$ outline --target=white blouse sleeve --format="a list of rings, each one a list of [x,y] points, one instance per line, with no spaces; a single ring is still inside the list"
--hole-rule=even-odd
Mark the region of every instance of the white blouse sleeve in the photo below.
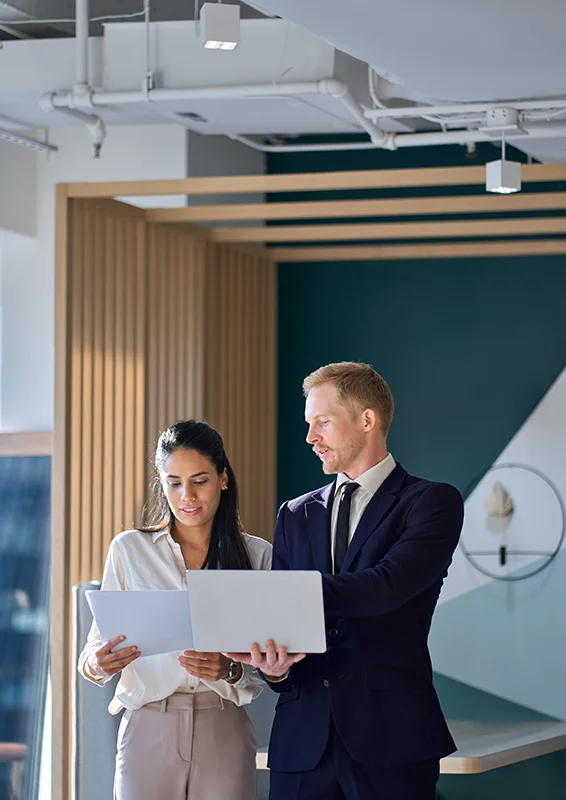
[[[101,686],[108,682],[112,677],[99,670],[91,657],[104,643],[101,638],[96,625],[93,620],[84,648],[79,656],[77,665],[79,673],[91,682]],[[110,546],[105,565],[101,588],[101,590],[123,590],[125,587],[121,559],[122,553],[118,540],[113,540]]]

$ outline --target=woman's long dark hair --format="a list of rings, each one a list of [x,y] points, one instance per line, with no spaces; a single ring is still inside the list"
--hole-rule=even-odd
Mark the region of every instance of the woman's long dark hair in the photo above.
[[[251,569],[251,562],[242,534],[243,530],[239,513],[239,496],[236,478],[226,455],[222,438],[218,432],[205,422],[189,420],[178,422],[165,430],[159,437],[154,461],[157,474],[154,483],[154,492],[155,502],[150,517],[148,526],[140,529],[145,532],[152,533],[173,525],[175,519],[164,494],[160,479],[159,472],[168,456],[180,449],[192,450],[209,459],[219,476],[226,470],[228,481],[226,490],[222,491],[219,506],[214,517],[208,551],[202,568],[215,569]]]

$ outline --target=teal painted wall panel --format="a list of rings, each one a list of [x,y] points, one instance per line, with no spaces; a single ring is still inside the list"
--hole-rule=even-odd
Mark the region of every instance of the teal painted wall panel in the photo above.
[[[390,450],[408,471],[425,477],[452,482],[464,491],[472,480],[492,463],[566,365],[566,258],[548,257],[312,264],[286,264],[279,267],[279,500],[294,496],[325,482],[320,466],[306,444],[301,385],[303,377],[321,364],[342,359],[368,361],[387,379],[395,396],[396,412],[390,436]]]
[[[563,751],[476,775],[441,775],[438,785],[438,800],[566,800],[566,757]]]
[[[560,752],[477,775],[442,775],[438,783],[439,800],[566,800],[566,752]],[[444,712],[449,719],[473,719],[481,721],[516,722],[526,722],[543,720],[551,718],[537,712],[441,675],[435,674],[435,685],[441,698]]]

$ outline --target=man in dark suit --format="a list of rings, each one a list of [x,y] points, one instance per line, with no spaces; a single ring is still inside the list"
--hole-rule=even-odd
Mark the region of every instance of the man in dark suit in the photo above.
[[[271,800],[434,800],[440,758],[456,750],[434,690],[427,641],[432,615],[464,521],[462,497],[454,487],[410,476],[388,453],[386,439],[393,413],[393,399],[387,383],[367,364],[345,362],[320,368],[305,379],[307,441],[321,461],[325,473],[338,476],[331,484],[281,505],[274,540],[273,569],[322,571],[327,638],[326,654],[289,654],[269,643],[265,655],[255,645],[247,660],[261,670],[272,689],[280,694],[270,742]]]

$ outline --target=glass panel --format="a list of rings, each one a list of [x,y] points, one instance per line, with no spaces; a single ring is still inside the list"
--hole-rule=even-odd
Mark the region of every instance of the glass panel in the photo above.
[[[48,663],[48,607],[50,527],[51,461],[50,456],[0,458],[0,799],[27,798],[36,798]]]

